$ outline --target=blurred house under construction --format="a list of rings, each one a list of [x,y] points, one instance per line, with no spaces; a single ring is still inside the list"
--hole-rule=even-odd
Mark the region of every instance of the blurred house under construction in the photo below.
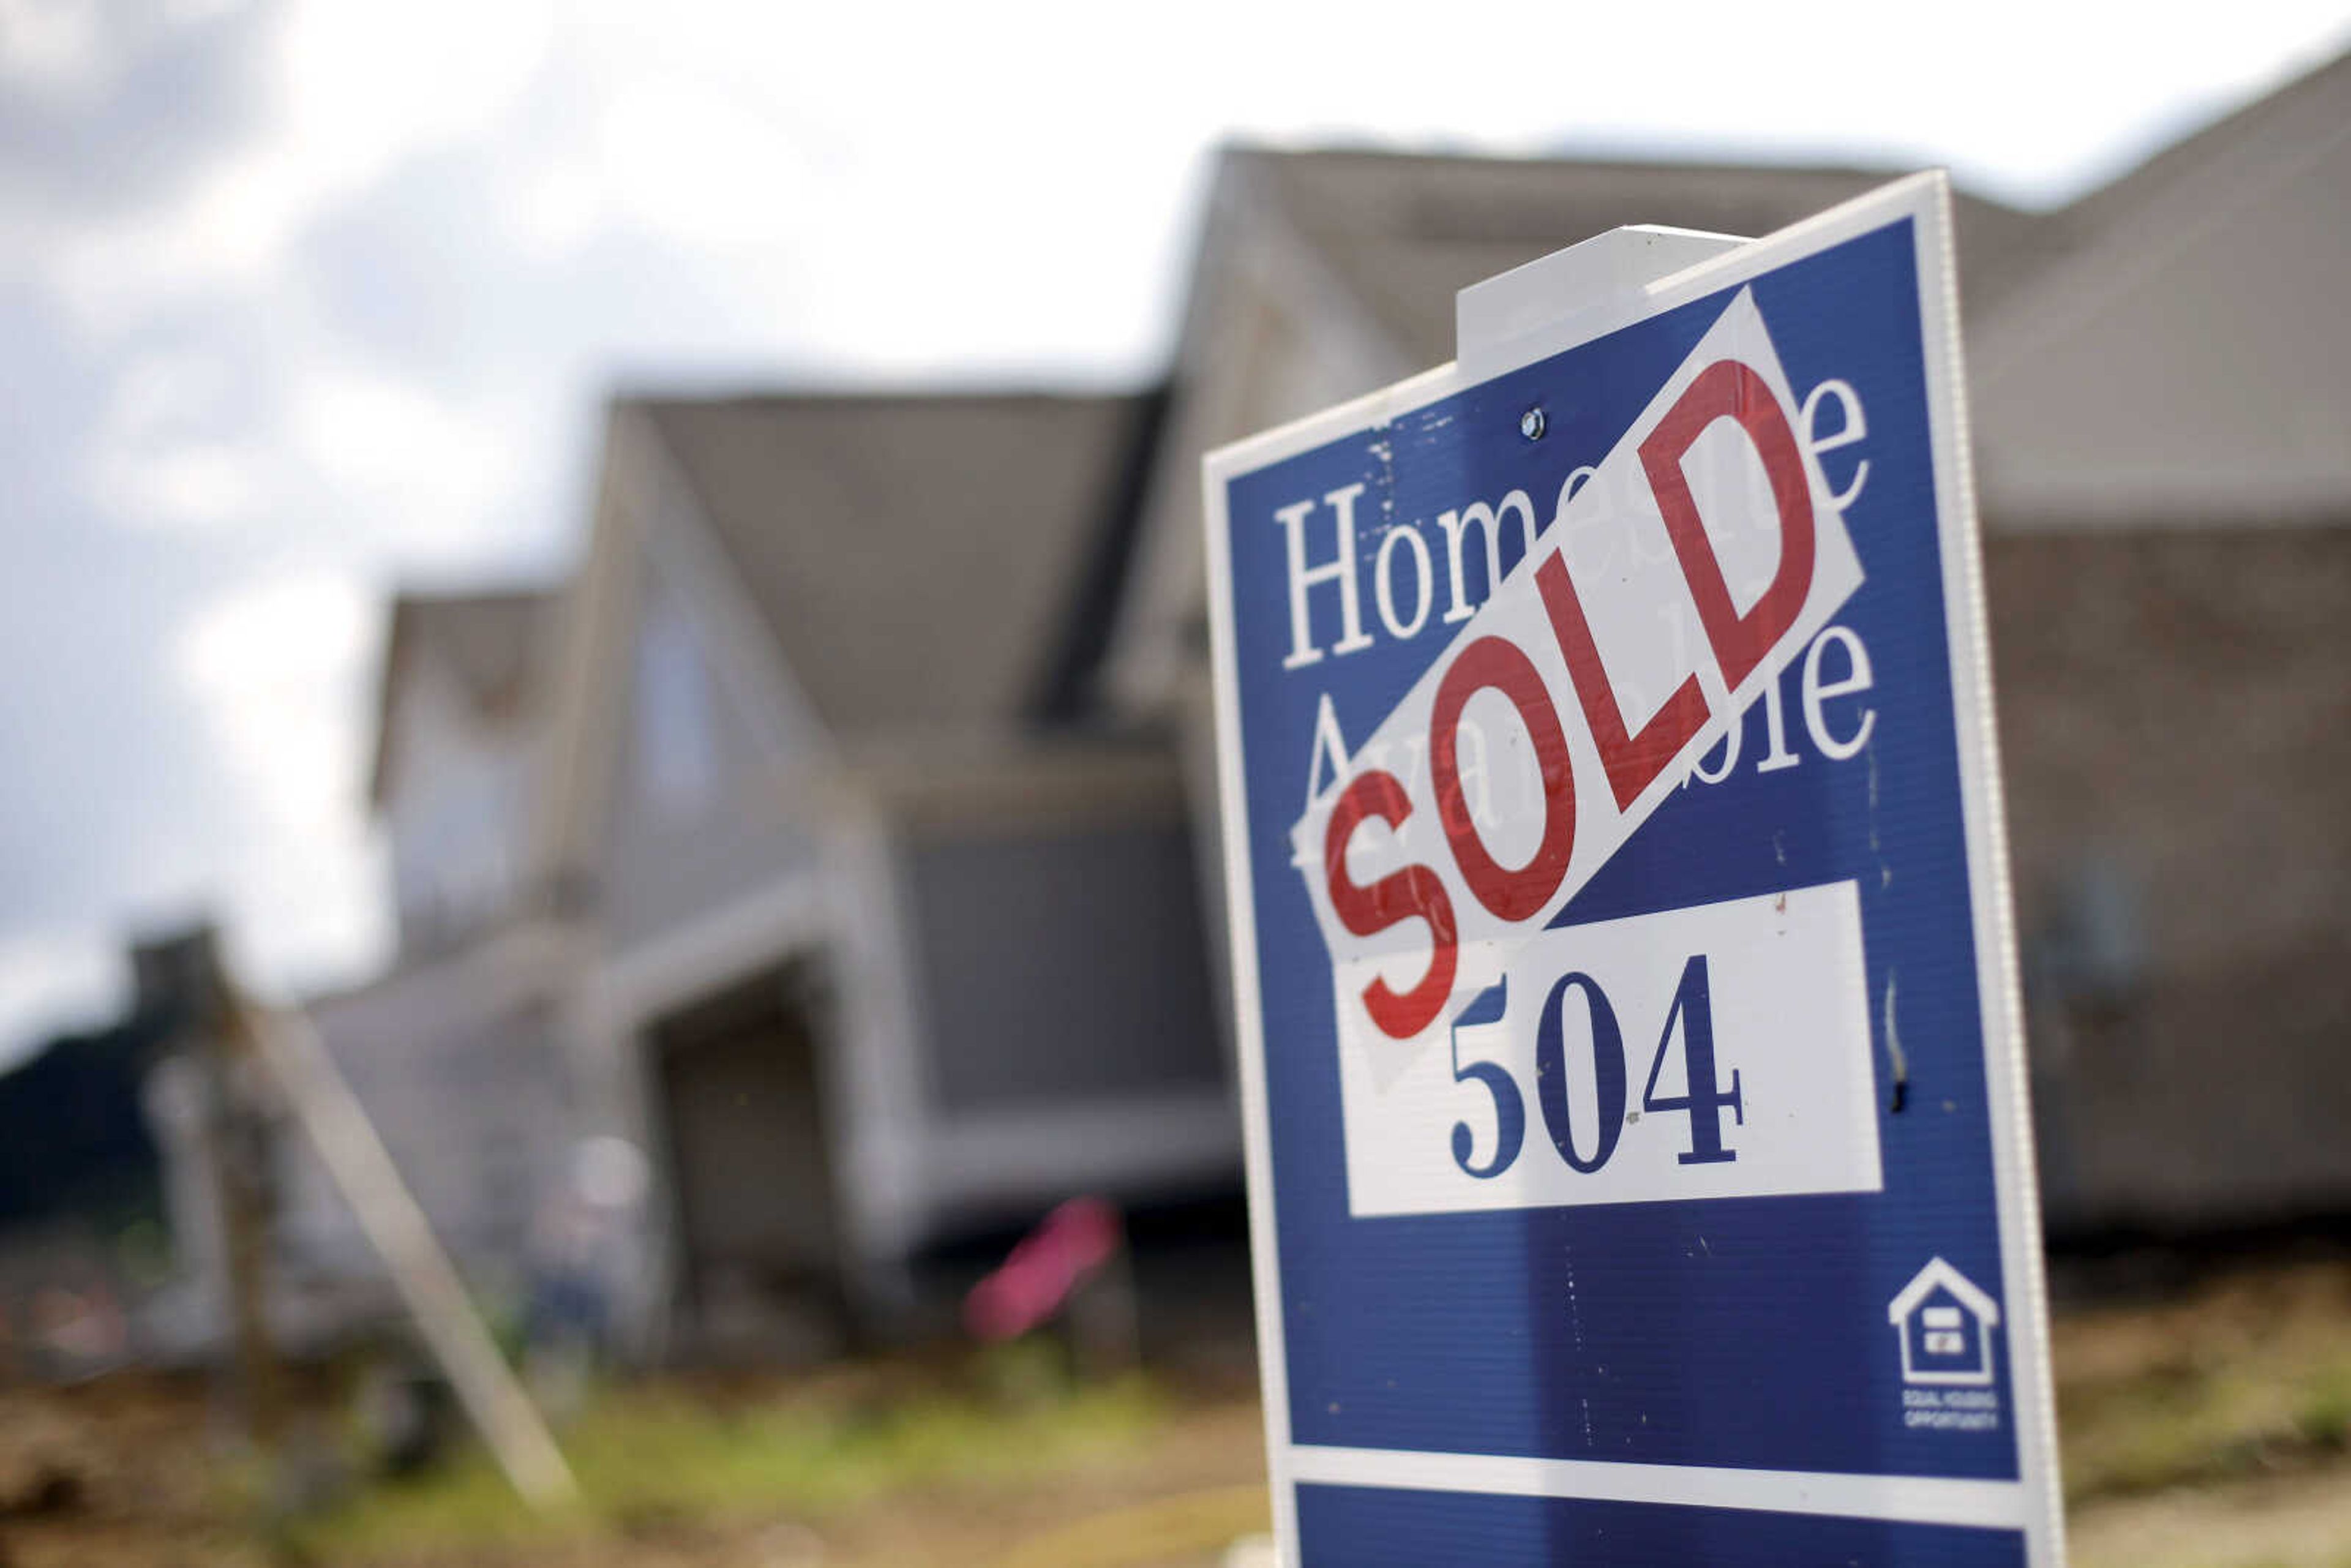
[[[392,835],[404,946],[397,972],[318,1017],[434,1218],[468,1258],[520,1257],[525,1213],[583,1133],[617,1133],[649,1151],[655,1180],[636,1232],[646,1288],[629,1313],[662,1349],[789,1349],[826,1318],[879,1322],[914,1295],[909,1261],[956,1233],[1023,1218],[1079,1190],[1147,1200],[1237,1182],[1238,1139],[1216,982],[1223,965],[1197,462],[1203,450],[1450,359],[1455,290],[1614,225],[1643,221],[1759,235],[1872,187],[1882,172],[1233,151],[1221,160],[1168,389],[1137,397],[939,395],[619,399],[610,412],[587,559],[559,601],[404,601],[394,618],[376,799]],[[2351,269],[2351,65],[2337,63],[2223,121],[2066,209],[2037,215],[1961,197],[1959,259],[2049,1222],[2060,1233],[2210,1228],[2351,1210],[2351,1075],[2343,1071],[2351,924],[2351,326],[2335,284]],[[331,1204],[289,1243],[327,1269]]]
[[[1193,848],[1172,753],[1164,742],[1092,727],[1074,702],[1157,409],[1149,397],[810,397],[620,401],[609,423],[593,536],[565,628],[534,858],[580,947],[569,1032],[595,1115],[659,1154],[658,1273],[678,1346],[739,1347],[792,1333],[777,1302],[836,1297],[863,1318],[907,1304],[909,1258],[959,1231],[1025,1221],[1075,1191],[1143,1200],[1230,1184],[1238,1132],[1207,998]]]

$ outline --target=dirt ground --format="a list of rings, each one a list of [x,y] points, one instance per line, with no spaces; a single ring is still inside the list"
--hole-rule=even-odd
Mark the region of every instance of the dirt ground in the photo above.
[[[830,1375],[816,1393],[802,1385],[664,1385],[632,1392],[568,1437],[592,1504],[554,1521],[525,1518],[476,1458],[420,1481],[305,1494],[299,1462],[269,1479],[237,1451],[229,1423],[200,1383],[121,1376],[71,1389],[0,1388],[0,1568],[274,1568],[297,1562],[402,1568],[854,1568],[936,1563],[966,1568],[1256,1568],[1266,1506],[1258,1407],[1247,1385],[1133,1385],[1104,1393],[937,1397],[902,1370],[893,1381]],[[2055,1340],[2073,1556],[2085,1568],[2351,1568],[2351,1260],[2240,1268],[2164,1300],[2072,1307],[2058,1313]],[[317,1417],[296,1449],[336,1448],[333,1425]],[[270,1526],[275,1502],[308,1504],[289,1525]]]

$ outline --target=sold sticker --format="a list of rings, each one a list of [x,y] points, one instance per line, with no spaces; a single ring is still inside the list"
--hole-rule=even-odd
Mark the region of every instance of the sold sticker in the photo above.
[[[1602,462],[1570,477],[1548,528],[1291,829],[1292,845],[1332,962],[1355,1212],[1876,1187],[1875,1124],[1809,1166],[1792,1142],[1784,1176],[1767,1175],[1768,1157],[1740,1160],[1720,1124],[1743,1125],[1745,1095],[1782,1087],[1705,1082],[1693,1029],[1733,948],[1677,946],[1670,1040],[1623,1014],[1604,976],[1570,950],[1556,975],[1534,975],[1520,959],[1525,950],[1823,630],[1864,580],[1829,484],[1800,433],[1800,411],[1750,292],[1741,290]],[[1855,912],[1826,920],[1798,985],[1851,985],[1851,995],[1815,998],[1846,1023],[1821,1046],[1852,1068],[1837,1080],[1867,1108],[1869,1062]],[[1692,1145],[1654,1191],[1624,1174],[1646,1166],[1624,1118],[1641,1112],[1612,1063],[1618,1053],[1651,1079],[1649,1048],[1680,1072]],[[1485,1076],[1464,1065],[1460,1039],[1491,1010],[1529,1051],[1556,1036],[1561,1079],[1536,1060]],[[1463,1085],[1488,1103],[1457,1121],[1432,1108],[1454,1104]],[[1567,1096],[1578,1082],[1592,1121],[1578,1133]],[[1441,1177],[1433,1188],[1403,1173],[1426,1163]],[[1525,1152],[1540,1135],[1558,1171]],[[1494,512],[1530,509],[1515,491]],[[1284,516],[1295,539],[1306,519]]]

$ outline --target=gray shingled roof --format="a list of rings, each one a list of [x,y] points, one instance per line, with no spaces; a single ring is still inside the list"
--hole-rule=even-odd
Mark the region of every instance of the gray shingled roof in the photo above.
[[[1760,237],[1883,183],[1893,172],[1844,169],[1418,156],[1361,151],[1298,153],[1239,151],[1231,154],[1228,175],[1256,184],[1418,362],[1436,364],[1454,357],[1453,295],[1462,287],[1619,225],[1648,223]],[[1962,284],[1971,309],[1994,300],[2038,255],[2040,221],[2023,213],[1962,193],[1956,198]]]
[[[1018,721],[1038,711],[1094,550],[1123,501],[1147,400],[1107,395],[823,395],[641,401],[802,687],[836,735],[911,727],[983,727]]]

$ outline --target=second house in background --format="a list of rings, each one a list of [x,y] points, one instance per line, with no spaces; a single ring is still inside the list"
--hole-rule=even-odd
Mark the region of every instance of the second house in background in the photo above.
[[[865,1317],[906,1297],[908,1258],[962,1229],[1021,1221],[1074,1191],[1141,1198],[1230,1187],[1238,1155],[1229,1073],[1208,995],[1196,859],[1173,746],[1164,736],[1090,724],[1082,701],[1156,425],[1152,398],[814,396],[617,402],[608,427],[592,543],[568,609],[531,862],[579,950],[569,1016],[586,1116],[653,1150],[660,1196],[652,1239],[672,1349],[787,1349],[837,1301]]]

